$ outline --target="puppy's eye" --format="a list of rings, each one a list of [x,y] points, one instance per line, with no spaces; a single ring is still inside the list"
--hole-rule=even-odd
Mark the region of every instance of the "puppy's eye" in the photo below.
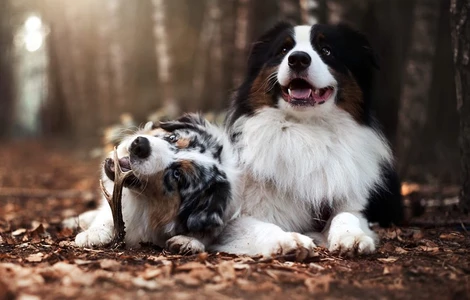
[[[172,134],[165,137],[165,138],[168,142],[173,143],[177,141],[178,139],[177,135],[176,134]]]
[[[283,47],[280,52],[280,55],[284,55],[288,53],[287,52],[290,50],[286,47]]]
[[[175,169],[174,171],[173,169],[172,175],[177,181],[181,176],[181,172],[179,170]]]
[[[331,54],[331,49],[328,47],[323,47],[321,50],[322,54],[326,56],[330,56]]]

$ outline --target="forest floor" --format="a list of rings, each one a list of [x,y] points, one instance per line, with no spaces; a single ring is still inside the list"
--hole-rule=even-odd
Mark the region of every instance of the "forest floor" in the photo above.
[[[470,247],[469,220],[452,214],[449,207],[435,209],[440,214],[424,209],[419,218],[411,219],[408,226],[378,231],[381,239],[377,254],[356,258],[343,258],[329,254],[325,249],[318,248],[318,256],[302,263],[289,261],[284,258],[267,260],[223,254],[203,254],[192,256],[175,256],[150,246],[135,250],[83,249],[76,248],[73,243],[75,232],[60,227],[62,218],[73,216],[95,207],[100,196],[98,189],[99,159],[90,159],[86,153],[70,152],[66,149],[33,142],[13,142],[0,146],[0,299],[56,299],[79,298],[100,299],[147,298],[187,299],[305,299],[313,297],[335,299],[470,299]],[[457,195],[443,195],[431,187],[420,194],[419,185],[413,194],[415,199],[428,199],[435,205],[438,198],[443,203]]]

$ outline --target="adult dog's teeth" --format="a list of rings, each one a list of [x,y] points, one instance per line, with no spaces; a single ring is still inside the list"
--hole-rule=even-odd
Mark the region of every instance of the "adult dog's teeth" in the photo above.
[[[291,95],[291,89],[288,89],[288,93],[290,97]]]

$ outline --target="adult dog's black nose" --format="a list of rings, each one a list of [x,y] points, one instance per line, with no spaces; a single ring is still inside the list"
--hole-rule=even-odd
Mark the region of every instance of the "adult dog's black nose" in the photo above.
[[[139,136],[132,142],[129,150],[131,154],[132,154],[140,158],[147,158],[150,154],[151,151],[150,146],[149,140],[147,138]]]
[[[297,71],[295,72],[300,72],[304,70],[309,67],[311,62],[311,58],[306,52],[300,51],[294,51],[288,58],[288,64],[292,70]]]

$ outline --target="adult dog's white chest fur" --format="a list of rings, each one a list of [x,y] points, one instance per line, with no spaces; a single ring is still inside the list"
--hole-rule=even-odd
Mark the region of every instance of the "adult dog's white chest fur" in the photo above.
[[[326,206],[334,211],[338,208],[361,211],[366,204],[368,196],[375,185],[380,185],[381,164],[391,160],[392,155],[389,146],[382,136],[371,128],[357,124],[350,115],[338,108],[333,107],[322,115],[316,115],[309,118],[300,118],[292,116],[276,108],[263,108],[253,116],[239,118],[232,128],[232,133],[239,133],[236,145],[238,152],[240,163],[245,175],[244,201],[243,212],[264,221],[276,224],[286,231],[307,232],[312,230],[312,218]]]

